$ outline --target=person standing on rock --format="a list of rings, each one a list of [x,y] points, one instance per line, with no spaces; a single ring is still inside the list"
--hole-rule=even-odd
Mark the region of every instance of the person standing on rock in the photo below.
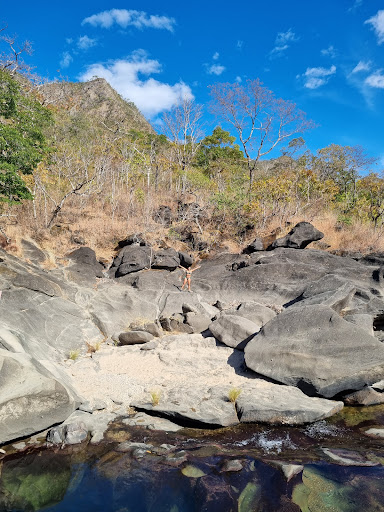
[[[201,267],[199,266],[198,266],[193,269],[192,268],[192,267],[185,268],[181,266],[179,266],[185,273],[184,281],[182,286],[181,289],[182,292],[184,288],[187,284],[189,293],[191,290],[191,278],[192,272],[193,272],[199,268]]]

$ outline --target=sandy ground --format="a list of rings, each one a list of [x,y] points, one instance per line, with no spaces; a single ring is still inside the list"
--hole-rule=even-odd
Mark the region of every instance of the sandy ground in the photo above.
[[[148,398],[151,391],[165,392],[176,388],[187,394],[192,387],[206,389],[215,386],[227,386],[229,390],[234,387],[242,387],[251,381],[253,385],[268,386],[267,382],[254,378],[251,372],[243,371],[243,353],[217,343],[214,338],[204,338],[199,334],[191,335],[172,335],[159,338],[157,347],[151,350],[143,350],[144,345],[136,345],[120,347],[105,346],[91,356],[79,358],[67,369],[79,394],[89,401],[99,399],[127,404],[133,401]]]

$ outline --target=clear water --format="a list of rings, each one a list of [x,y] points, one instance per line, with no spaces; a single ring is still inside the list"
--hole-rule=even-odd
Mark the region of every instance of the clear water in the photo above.
[[[362,422],[361,410],[345,412],[346,416],[352,427],[342,418],[331,423],[325,421],[299,428],[267,427],[251,425],[216,431],[183,431],[177,434],[151,433],[138,429],[123,432],[120,425],[104,444],[97,446],[80,445],[63,449],[49,449],[41,448],[8,456],[0,462],[0,511],[9,512],[45,511],[50,512],[249,512],[257,511],[308,512],[384,512],[384,440],[368,438],[362,434],[365,427],[382,424],[382,408],[367,410]],[[321,450],[325,447],[346,457],[357,454],[372,467],[359,465],[345,466],[330,460]],[[153,443],[154,448],[140,453],[119,451],[119,442],[129,440]],[[288,481],[280,464],[301,464],[305,469]],[[232,460],[240,461],[241,471],[228,471],[227,463]],[[158,447],[165,441],[176,446],[170,452]]]

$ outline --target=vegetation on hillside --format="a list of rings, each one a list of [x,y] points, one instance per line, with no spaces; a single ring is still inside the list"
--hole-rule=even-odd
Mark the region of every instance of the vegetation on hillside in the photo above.
[[[222,244],[242,244],[258,235],[265,235],[275,228],[285,229],[297,220],[314,221],[320,228],[326,224],[330,234],[326,242],[332,248],[371,250],[384,246],[384,179],[382,174],[373,171],[375,162],[367,156],[362,148],[332,144],[313,153],[306,149],[303,133],[314,126],[294,104],[277,98],[258,80],[250,80],[245,84],[217,84],[212,87],[211,111],[217,114],[217,126],[208,134],[204,132],[202,122],[203,107],[187,99],[163,116],[163,134],[157,134],[134,106],[124,101],[104,80],[96,79],[84,84],[53,83],[36,87],[22,85],[13,68],[11,73],[4,64],[0,68],[0,192],[3,226],[9,236],[30,234],[48,246],[54,236],[58,252],[67,250],[77,235],[100,251],[131,231],[142,232],[155,241],[167,239],[174,244],[186,244],[191,249],[208,251]],[[282,157],[270,160],[261,159],[279,146]],[[232,124],[239,143],[224,127]]]

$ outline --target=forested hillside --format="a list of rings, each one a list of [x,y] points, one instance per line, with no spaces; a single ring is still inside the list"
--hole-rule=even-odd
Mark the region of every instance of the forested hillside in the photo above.
[[[140,232],[157,244],[178,245],[203,254],[227,248],[238,251],[257,236],[268,237],[272,231],[286,232],[294,221],[307,220],[315,223],[326,235],[318,248],[369,251],[384,249],[384,180],[373,160],[368,157],[362,148],[331,144],[313,154],[306,148],[305,134],[316,125],[291,103],[278,98],[258,80],[250,80],[244,84],[217,84],[211,88],[211,104],[204,107],[186,99],[178,106],[163,115],[161,128],[156,132],[134,105],[117,94],[104,79],[97,78],[84,83],[55,82],[36,85],[18,75],[18,69],[11,69],[3,63],[0,73],[0,99],[1,225],[4,246],[16,251],[18,238],[29,236],[60,255],[77,244],[88,244],[107,256],[117,241],[130,232]],[[216,116],[216,127],[210,128],[202,124],[203,108],[209,108]],[[278,158],[268,159],[278,148],[281,154]]]

